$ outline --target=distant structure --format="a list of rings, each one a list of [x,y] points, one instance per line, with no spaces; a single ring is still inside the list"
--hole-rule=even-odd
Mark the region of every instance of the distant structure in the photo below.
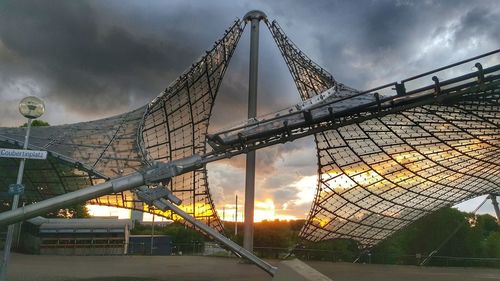
[[[152,238],[151,235],[130,235],[129,240],[128,250],[128,254],[133,255],[163,255],[167,256],[172,254],[172,241],[170,236],[164,235],[154,235]],[[153,240],[153,247],[151,247],[151,243]]]
[[[132,211],[131,209],[131,218],[134,224],[135,223],[141,223],[143,222],[143,218],[144,212],[133,209]]]
[[[207,130],[215,98],[231,57],[246,25],[238,19],[207,53],[149,104],[131,112],[95,121],[33,129],[30,148],[46,150],[50,153],[47,161],[27,162],[25,202],[30,203],[106,181],[113,177],[129,174],[157,161],[167,162],[193,155],[216,155],[220,159],[275,144],[314,134],[317,150],[319,180],[315,199],[306,224],[299,234],[302,238],[313,241],[340,238],[355,239],[364,247],[369,248],[420,217],[440,209],[480,195],[500,193],[500,96],[498,50],[463,62],[459,65],[487,56],[498,64],[487,69],[476,63],[476,72],[441,81],[435,75],[428,87],[429,75],[449,69],[455,65],[362,92],[337,82],[332,75],[316,64],[294,45],[275,21],[271,22],[264,20],[278,46],[295,82],[303,103],[283,112],[248,121],[241,131],[235,129],[208,136]],[[175,177],[164,185],[183,201],[181,208],[218,231],[224,229],[211,199],[206,169],[205,167]],[[144,211],[143,203],[130,191],[100,197],[88,203],[126,208]],[[0,128],[0,146],[5,147],[18,147],[23,145],[24,128]],[[17,160],[1,158],[0,184],[5,187],[16,179]],[[170,211],[163,212],[156,210],[156,214],[170,219],[183,221]]]
[[[129,238],[130,231],[133,227],[132,221],[128,219],[49,219],[38,217],[30,220],[24,225],[25,229],[22,241],[22,247],[26,252],[45,255],[122,255],[128,253]]]

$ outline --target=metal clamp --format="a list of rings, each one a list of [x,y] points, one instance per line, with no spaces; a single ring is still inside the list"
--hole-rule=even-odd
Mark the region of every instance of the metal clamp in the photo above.
[[[157,186],[159,187],[154,188],[150,188],[146,186],[143,186],[139,187],[137,192],[136,193],[139,198],[147,204],[150,205],[156,205],[155,202],[163,198],[168,200],[177,205],[180,205],[182,202],[182,200],[174,195],[171,191],[162,185]]]
[[[434,96],[439,96],[441,93],[441,89],[439,80],[437,76],[433,76],[432,79],[433,80],[435,85],[434,86]]]
[[[192,155],[192,156],[176,160],[169,163],[155,163],[154,166],[142,172],[144,179],[144,183],[147,185],[153,185],[157,183],[164,182],[177,175],[187,172],[195,170],[203,166],[202,158],[198,155]]]
[[[375,92],[374,95],[377,105],[377,112],[380,112],[381,110],[381,105],[380,96],[378,92]]]
[[[484,88],[484,79],[485,81],[484,71],[482,66],[479,62],[474,65],[478,70],[478,82],[481,88]]]
[[[404,84],[403,82],[401,83],[396,83],[395,85],[395,89],[397,93],[398,96],[402,96],[406,95],[406,89]]]

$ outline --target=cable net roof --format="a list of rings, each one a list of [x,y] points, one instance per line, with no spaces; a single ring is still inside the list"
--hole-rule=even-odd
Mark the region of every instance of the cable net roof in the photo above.
[[[480,195],[499,191],[499,175],[498,145],[500,140],[499,121],[499,106],[484,106],[464,103],[453,106],[426,106],[344,127],[327,133],[330,138],[317,140],[320,169],[319,188],[307,223],[300,233],[302,237],[315,241],[336,238],[352,238],[367,246],[372,246],[397,230],[425,215],[445,206],[449,206]],[[495,122],[488,120],[491,115]]]
[[[206,151],[206,139],[209,120],[217,92],[229,62],[243,30],[241,22],[237,21],[226,33],[224,37],[214,46],[213,50],[196,63],[189,71],[181,76],[148,106],[140,128],[139,143],[144,157],[148,162],[157,161],[168,162],[196,154],[203,155]],[[219,230],[223,227],[218,217],[209,193],[206,167],[174,177],[167,187],[184,202],[182,208],[196,218],[203,220],[209,225]]]
[[[49,158],[44,161],[37,160],[27,161],[25,173],[25,199],[30,202],[34,202],[99,183],[113,177],[129,174],[157,161],[167,162],[195,154],[204,154],[206,149],[205,141],[209,119],[215,98],[231,57],[243,30],[243,24],[238,20],[227,30],[222,38],[212,48],[148,105],[128,113],[104,119],[68,125],[32,128],[30,139],[30,149],[40,149],[49,151]],[[168,186],[176,196],[183,200],[181,207],[196,218],[222,232],[223,227],[217,214],[209,192],[206,170],[204,168],[193,172],[174,177]],[[170,213],[147,209],[141,201],[137,200],[132,192],[122,192],[97,198],[89,203],[154,212],[165,217],[180,220],[182,219]],[[3,147],[23,147],[25,128],[0,128],[0,141]],[[14,159],[0,158],[0,166],[4,172],[0,173],[0,184],[7,186],[16,180],[18,161]],[[3,204],[8,204],[7,194],[3,194]]]
[[[68,125],[45,127],[31,127],[29,149],[47,150],[49,154],[47,161],[35,160],[27,161],[26,165],[24,183],[26,187],[25,197],[29,201],[39,201],[56,195],[86,187],[92,184],[100,183],[108,178],[130,173],[137,170],[142,166],[141,157],[135,144],[137,128],[142,118],[144,107],[134,111],[105,119]],[[0,139],[3,147],[9,146],[15,148],[22,147],[26,128],[0,128]],[[0,164],[6,168],[0,175],[0,181],[6,186],[15,181],[19,161],[15,159],[0,158]]]
[[[418,103],[418,95],[427,98],[439,89],[420,87],[416,97],[412,96],[411,107],[397,106],[392,113],[364,111],[360,107],[380,102],[379,95],[369,91],[361,93],[334,80],[333,76],[313,62],[290,41],[276,22],[267,23],[292,75],[302,99],[307,100],[330,90],[328,111],[348,111],[354,113],[333,122],[340,122],[338,126],[314,131],[317,150],[319,180],[315,198],[306,223],[299,234],[302,238],[314,241],[338,238],[356,239],[364,247],[371,247],[411,222],[442,207],[452,205],[482,194],[499,193],[500,95],[498,85],[472,93],[456,95],[443,103],[436,98],[431,102]],[[43,128],[32,128],[29,149],[48,150],[48,160],[27,161],[25,173],[26,201],[35,202],[134,172],[156,161],[168,162],[194,155],[206,155],[207,130],[211,113],[217,93],[231,57],[243,31],[244,25],[238,19],[212,48],[149,104],[131,112],[108,118],[89,122]],[[210,195],[206,169],[202,168],[176,177],[164,184],[183,201],[181,208],[220,232],[223,228]],[[89,203],[154,212],[164,217],[182,220],[173,213],[149,209],[129,191],[96,198]],[[244,135],[235,130],[224,138],[211,140],[216,149],[230,149],[221,158],[231,156],[233,152],[245,152]],[[22,148],[25,132],[25,128],[0,128],[0,142],[2,147]],[[0,158],[0,183],[5,187],[14,182],[17,174],[18,159]],[[281,123],[270,119],[269,127],[251,125],[247,129],[266,139],[255,138],[254,144],[265,143],[272,140],[272,132],[294,123]],[[282,118],[313,118],[304,103],[300,108],[292,108]],[[405,95],[397,96],[394,91],[391,102],[404,102]],[[292,133],[280,134],[282,141],[294,139]],[[470,84],[462,84],[457,88],[448,87],[447,91],[460,91]],[[2,201],[6,206],[10,200],[6,193],[1,193]],[[315,108],[317,114],[326,108]]]
[[[449,206],[480,195],[500,192],[500,161],[499,157],[500,133],[500,94],[497,90],[486,93],[469,95],[453,104],[424,106],[327,131],[314,134],[317,150],[319,179],[315,199],[306,223],[299,233],[300,237],[313,241],[341,238],[358,240],[362,247],[371,247],[396,231],[423,216],[445,206]],[[305,56],[286,36],[274,21],[269,27],[288,66],[303,100],[313,97],[332,87],[351,90],[347,95],[355,95],[356,91],[337,83],[332,76]]]

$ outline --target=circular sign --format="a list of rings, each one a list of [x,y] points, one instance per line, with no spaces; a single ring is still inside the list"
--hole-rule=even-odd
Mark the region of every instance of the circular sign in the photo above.
[[[32,96],[31,96],[24,98],[20,101],[19,108],[20,113],[24,116],[30,119],[34,119],[39,117],[43,115],[45,110],[45,106],[44,102],[40,99],[36,97]]]

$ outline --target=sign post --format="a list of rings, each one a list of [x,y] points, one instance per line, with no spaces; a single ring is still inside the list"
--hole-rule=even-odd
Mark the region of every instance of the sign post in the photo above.
[[[13,195],[12,207],[10,208],[13,210],[17,209],[19,203],[19,199],[24,190],[24,186],[22,184],[24,169],[26,159],[46,159],[47,155],[47,151],[31,151],[27,150],[32,120],[43,115],[45,108],[43,101],[35,97],[27,97],[22,99],[19,105],[19,112],[28,119],[26,133],[23,146],[23,150],[11,149],[0,149],[0,157],[21,158],[17,178],[16,184],[9,186],[9,194]],[[3,253],[0,275],[0,281],[7,281],[7,266],[9,261],[11,248],[15,225],[9,225]]]

